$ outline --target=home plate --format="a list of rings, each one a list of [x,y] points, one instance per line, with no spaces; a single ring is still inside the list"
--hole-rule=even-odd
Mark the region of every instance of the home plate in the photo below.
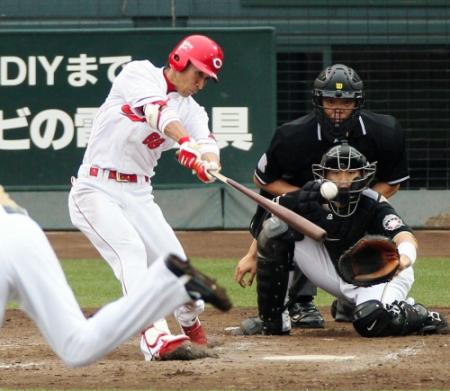
[[[326,355],[292,355],[288,356],[284,355],[282,356],[267,356],[263,357],[264,360],[273,361],[309,361],[307,362],[314,361],[340,361],[353,360],[356,356],[348,356]]]

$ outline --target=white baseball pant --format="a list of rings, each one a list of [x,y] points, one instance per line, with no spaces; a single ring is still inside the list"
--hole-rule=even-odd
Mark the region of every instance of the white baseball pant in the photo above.
[[[309,280],[322,289],[334,296],[345,300],[356,305],[369,300],[377,300],[389,304],[395,301],[403,301],[407,299],[407,296],[414,282],[414,272],[412,267],[407,268],[400,273],[389,282],[375,285],[370,287],[359,287],[346,283],[339,277],[323,242],[318,242],[306,236],[303,240],[295,242],[294,260]]]
[[[56,354],[67,364],[75,367],[89,364],[97,360],[137,333],[157,320],[166,316],[180,306],[191,301],[183,285],[174,274],[167,269],[162,258],[157,260],[139,276],[132,293],[104,307],[91,318],[86,319],[81,310],[60,266],[59,262],[45,235],[38,225],[28,217],[20,214],[7,214],[0,207],[0,245],[2,249],[0,253],[0,324],[2,323],[6,306],[9,300],[16,300],[35,323]]]

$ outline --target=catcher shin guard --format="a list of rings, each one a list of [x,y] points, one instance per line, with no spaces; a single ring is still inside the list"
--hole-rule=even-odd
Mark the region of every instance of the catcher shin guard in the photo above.
[[[353,323],[354,327],[359,334],[365,337],[380,337],[392,335],[406,335],[414,333],[425,334],[430,334],[434,333],[445,334],[449,331],[447,322],[439,313],[427,311],[427,308],[420,304],[411,305],[404,301],[383,305],[379,300],[370,300],[356,306],[354,313],[354,319]]]
[[[392,317],[392,335],[405,335],[413,333],[424,334],[446,334],[449,332],[447,320],[439,313],[430,311],[424,306],[420,304],[411,305],[404,301],[399,302],[395,302],[390,305],[386,305],[388,311]]]
[[[273,334],[275,335],[288,334],[290,329],[290,323],[288,314],[285,310],[285,302],[287,291],[289,275],[289,268],[288,261],[292,251],[293,243],[284,240],[278,237],[270,238],[271,233],[267,223],[265,223],[262,232],[258,235],[257,248],[257,294],[259,315],[263,323],[263,334]]]

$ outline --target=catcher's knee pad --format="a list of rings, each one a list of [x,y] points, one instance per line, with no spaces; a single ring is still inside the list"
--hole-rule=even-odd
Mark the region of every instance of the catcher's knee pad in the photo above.
[[[381,337],[390,335],[391,321],[391,316],[380,301],[376,300],[369,300],[356,306],[353,313],[353,325],[355,329],[361,336],[368,337]]]
[[[258,236],[257,245],[257,294],[259,314],[264,323],[265,328],[264,332],[268,334],[279,334],[284,333],[291,327],[283,318],[283,314],[288,284],[289,274],[289,261],[293,249],[294,243],[279,236],[271,236],[273,233],[266,224]]]

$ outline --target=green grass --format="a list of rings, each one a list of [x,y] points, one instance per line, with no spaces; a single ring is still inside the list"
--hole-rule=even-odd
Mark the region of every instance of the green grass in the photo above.
[[[63,268],[81,306],[87,308],[98,307],[121,296],[120,286],[106,262],[98,260],[66,260],[62,262]],[[418,260],[415,265],[416,281],[411,292],[416,301],[428,306],[450,306],[450,292],[448,285],[450,278],[450,259],[423,259]],[[256,289],[255,285],[249,288],[241,288],[233,279],[236,260],[226,259],[217,260],[193,259],[194,265],[209,275],[214,276],[220,284],[226,287],[235,307],[249,307],[256,306]],[[319,306],[331,305],[332,297],[320,289],[315,303]]]

